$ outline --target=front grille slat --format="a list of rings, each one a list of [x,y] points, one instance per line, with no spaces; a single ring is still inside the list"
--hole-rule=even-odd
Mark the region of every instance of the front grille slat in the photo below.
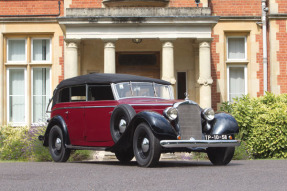
[[[201,113],[200,109],[198,105],[190,104],[183,104],[178,106],[178,111],[179,123],[181,135],[182,140],[189,140],[191,137],[195,139],[196,140],[201,140],[202,138],[202,132],[201,117]]]

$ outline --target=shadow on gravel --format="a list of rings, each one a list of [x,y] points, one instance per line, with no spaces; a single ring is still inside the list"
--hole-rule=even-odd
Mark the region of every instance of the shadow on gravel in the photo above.
[[[231,163],[226,166],[214,166],[211,162],[207,161],[160,161],[157,166],[153,167],[156,168],[169,168],[174,167],[178,168],[193,167],[222,167],[234,166],[243,165],[235,161],[232,161]],[[82,161],[80,162],[73,162],[71,163],[86,164],[104,165],[113,166],[128,166],[132,167],[133,166],[137,167],[138,166],[135,160],[127,163],[122,163],[118,161]]]

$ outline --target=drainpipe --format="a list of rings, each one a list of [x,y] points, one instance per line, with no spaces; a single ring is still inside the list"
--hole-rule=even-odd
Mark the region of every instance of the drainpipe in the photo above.
[[[263,71],[264,89],[264,94],[265,96],[265,92],[268,91],[268,84],[267,86],[268,79],[267,70],[268,70],[267,66],[268,62],[267,57],[267,24],[267,13],[269,9],[266,6],[266,0],[262,0],[262,21],[263,39]]]

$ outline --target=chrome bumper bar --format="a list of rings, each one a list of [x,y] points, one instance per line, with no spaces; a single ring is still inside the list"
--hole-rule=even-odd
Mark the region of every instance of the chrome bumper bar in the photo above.
[[[233,147],[241,145],[239,140],[163,140],[161,141],[160,142],[161,146],[165,148],[184,148],[201,147]]]

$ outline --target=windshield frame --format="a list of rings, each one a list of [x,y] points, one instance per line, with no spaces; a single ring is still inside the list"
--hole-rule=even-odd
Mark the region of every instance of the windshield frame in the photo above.
[[[133,82],[129,81],[131,82],[123,82],[115,83],[111,83],[111,85],[115,100],[127,99],[132,98],[147,98],[168,100],[173,100],[174,98],[173,89],[171,85],[159,84],[160,83],[150,82]],[[169,99],[161,97],[151,96],[133,96],[133,95],[126,97],[120,97],[118,93],[116,85],[120,84],[124,84],[122,83],[129,83],[131,88],[131,94],[133,92],[132,87],[132,83],[150,83],[153,87],[155,96],[156,95],[157,95],[156,91],[156,87],[154,86],[159,85],[166,86],[168,87]]]

